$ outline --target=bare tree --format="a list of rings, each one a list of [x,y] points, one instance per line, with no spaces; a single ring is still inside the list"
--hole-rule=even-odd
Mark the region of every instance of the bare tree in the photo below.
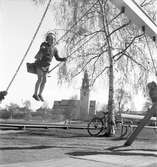
[[[131,84],[135,91],[139,89],[139,88],[144,87],[147,81],[148,76],[152,71],[152,65],[149,58],[145,49],[146,45],[145,39],[143,37],[144,33],[138,28],[134,25],[130,24],[130,20],[128,20],[124,13],[124,8],[120,11],[108,0],[63,0],[55,2],[56,15],[60,17],[56,17],[57,21],[64,29],[68,30],[68,32],[64,38],[63,41],[65,45],[65,53],[68,57],[67,70],[59,68],[59,79],[63,79],[69,81],[81,73],[85,70],[89,72],[90,84],[91,88],[100,76],[104,78],[108,83],[108,112],[109,110],[108,135],[112,134],[111,133],[112,126],[111,122],[113,122],[114,118],[113,106],[114,102],[114,86],[118,88],[118,83],[123,80],[126,86]],[[141,1],[141,6],[145,11],[152,16],[149,12],[151,7],[153,3],[153,0],[146,1]],[[76,26],[72,26],[72,25],[77,22]],[[106,91],[105,89],[104,95]]]

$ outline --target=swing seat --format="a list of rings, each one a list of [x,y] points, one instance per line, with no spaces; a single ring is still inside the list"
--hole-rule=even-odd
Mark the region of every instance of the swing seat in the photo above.
[[[27,68],[27,72],[34,74],[36,74],[36,64],[34,63],[26,63]]]
[[[7,91],[0,91],[0,102],[4,99],[7,94]]]

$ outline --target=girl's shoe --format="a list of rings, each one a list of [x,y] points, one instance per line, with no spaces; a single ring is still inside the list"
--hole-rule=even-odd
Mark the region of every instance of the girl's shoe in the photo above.
[[[44,101],[44,97],[43,99],[42,95],[38,95],[39,99],[42,101]]]
[[[35,100],[40,101],[40,97],[39,99],[38,95],[33,94],[35,95],[32,96]]]

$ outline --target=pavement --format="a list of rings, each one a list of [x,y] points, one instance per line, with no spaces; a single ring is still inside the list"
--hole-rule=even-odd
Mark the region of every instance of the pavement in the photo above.
[[[72,131],[65,131],[65,135],[63,131],[60,130],[55,132],[49,131],[46,132],[46,135],[41,134],[31,133],[29,136],[29,133],[16,132],[12,131],[6,132],[2,131],[0,138],[0,167],[64,167],[127,167],[157,167],[157,135],[153,132],[151,136],[143,138],[144,134],[141,133],[142,138],[135,141],[131,146],[127,147],[122,146],[126,140],[116,140],[113,138],[105,138],[103,137],[93,138],[85,135],[81,137],[76,134]]]
[[[118,152],[114,154],[113,153],[101,154],[94,155],[78,156],[73,156],[66,158],[60,159],[56,159],[41,161],[26,162],[10,164],[4,164],[0,165],[0,167],[63,167],[61,166],[68,167],[82,167],[80,166],[87,167],[133,167],[157,167],[157,152],[147,151],[126,151],[120,153]]]

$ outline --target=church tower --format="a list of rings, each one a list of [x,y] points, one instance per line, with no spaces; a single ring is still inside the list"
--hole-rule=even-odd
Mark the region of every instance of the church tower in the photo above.
[[[80,119],[83,120],[88,120],[89,114],[89,80],[87,70],[84,72],[84,78],[83,78],[81,87],[80,92]]]

